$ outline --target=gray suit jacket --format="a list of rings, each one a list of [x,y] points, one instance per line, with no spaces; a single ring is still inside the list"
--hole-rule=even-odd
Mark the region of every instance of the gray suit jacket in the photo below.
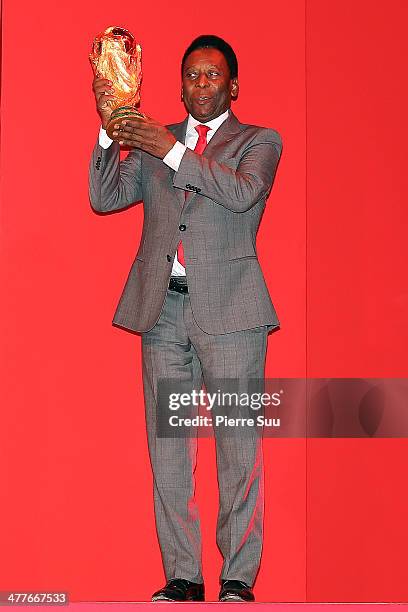
[[[163,306],[178,242],[182,238],[191,305],[197,324],[208,334],[220,334],[267,325],[270,329],[280,325],[257,258],[256,235],[267,197],[272,187],[282,149],[282,139],[276,130],[240,123],[231,111],[228,119],[219,127],[201,156],[187,149],[176,173],[161,160],[137,149],[130,150],[125,160],[120,161],[120,145],[115,142],[106,150],[97,142],[92,153],[89,170],[89,194],[93,209],[102,213],[123,209],[135,202],[144,201],[144,223],[140,244],[112,322],[129,330],[141,332],[150,330],[158,320]],[[184,142],[187,118],[183,122],[168,126],[179,141]],[[190,192],[185,200],[185,191]]]

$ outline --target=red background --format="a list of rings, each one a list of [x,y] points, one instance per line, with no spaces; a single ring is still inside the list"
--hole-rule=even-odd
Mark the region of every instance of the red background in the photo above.
[[[111,326],[111,319],[139,241],[143,214],[141,206],[107,217],[92,212],[87,195],[88,161],[99,127],[91,90],[92,72],[87,58],[94,35],[109,25],[123,25],[135,33],[143,47],[142,109],[165,123],[184,119],[180,99],[179,62],[184,49],[197,34],[210,31],[226,38],[239,53],[241,93],[234,109],[240,120],[276,128],[283,137],[283,155],[259,235],[258,252],[282,328],[270,336],[266,375],[288,377],[407,377],[406,195],[407,89],[406,74],[408,4],[401,2],[299,0],[225,4],[211,0],[200,6],[189,2],[119,3],[106,0],[62,3],[3,0],[2,124],[1,143],[1,315],[2,353],[1,472],[1,589],[67,590],[73,600],[148,600],[164,579],[154,524],[151,477],[144,423],[139,337]],[[406,439],[265,439],[266,507],[264,556],[256,585],[257,601],[408,601]],[[213,440],[200,440],[197,492],[203,522],[205,575],[208,599],[216,599],[221,558],[215,543],[217,492]]]

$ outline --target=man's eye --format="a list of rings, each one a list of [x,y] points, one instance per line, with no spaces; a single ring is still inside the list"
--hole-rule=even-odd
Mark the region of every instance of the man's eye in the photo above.
[[[190,72],[186,74],[186,77],[189,78],[194,78],[198,75],[196,74],[198,73]]]
[[[209,74],[211,76],[219,76],[219,73],[216,71],[210,71]]]

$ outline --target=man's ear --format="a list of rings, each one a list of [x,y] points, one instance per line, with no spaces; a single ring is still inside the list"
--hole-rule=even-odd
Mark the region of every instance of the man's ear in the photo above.
[[[234,100],[235,99],[238,97],[239,89],[239,83],[237,78],[233,78],[231,82],[231,96]]]
[[[184,96],[183,87],[181,90],[181,100],[183,101],[184,100]]]

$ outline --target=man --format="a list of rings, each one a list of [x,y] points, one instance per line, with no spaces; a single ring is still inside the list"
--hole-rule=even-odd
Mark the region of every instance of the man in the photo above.
[[[154,476],[154,504],[157,530],[167,583],[152,596],[152,600],[204,601],[204,582],[201,567],[201,538],[199,517],[194,495],[194,472],[196,463],[197,437],[161,437],[157,435],[159,414],[158,381],[164,378],[174,382],[174,389],[199,388],[203,381],[207,391],[216,390],[216,380],[263,379],[268,330],[280,325],[257,259],[255,240],[262,213],[273,183],[282,148],[281,136],[274,130],[240,123],[230,109],[231,101],[237,98],[239,88],[237,59],[230,45],[216,36],[205,35],[195,39],[182,58],[182,98],[189,115],[182,123],[165,126],[151,118],[117,122],[112,142],[104,132],[111,113],[105,104],[112,96],[111,82],[95,77],[93,88],[102,125],[90,164],[90,199],[94,209],[103,212],[123,209],[135,202],[144,200],[144,222],[141,241],[112,323],[141,333],[146,421],[150,457]],[[217,542],[224,559],[220,579],[220,601],[254,601],[252,587],[259,568],[262,547],[264,494],[263,489],[262,437],[255,433],[224,435],[215,430],[219,493]],[[125,160],[119,161],[120,144],[132,147]]]

